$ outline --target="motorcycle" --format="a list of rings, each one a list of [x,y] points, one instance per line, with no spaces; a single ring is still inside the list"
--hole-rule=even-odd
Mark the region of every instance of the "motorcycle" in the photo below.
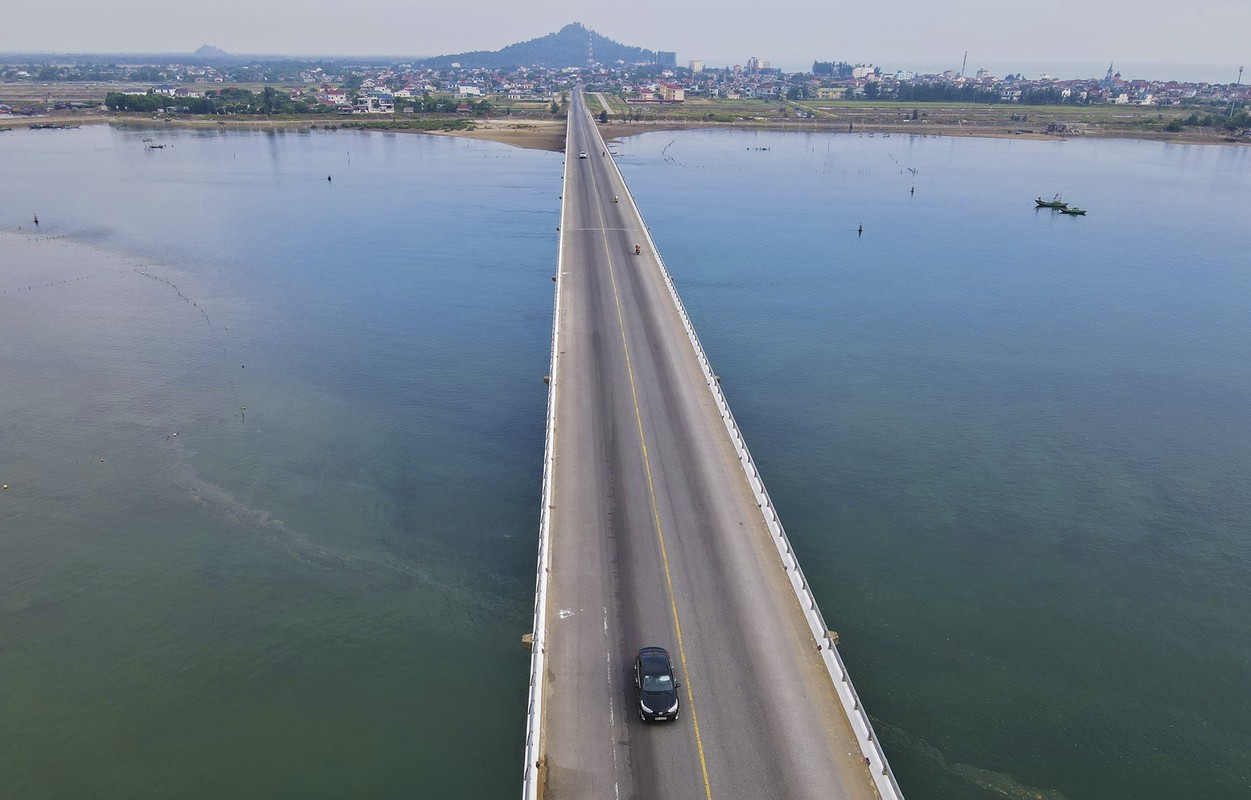
[[[635,244],[634,251],[636,256],[641,254],[641,248],[639,244]]]

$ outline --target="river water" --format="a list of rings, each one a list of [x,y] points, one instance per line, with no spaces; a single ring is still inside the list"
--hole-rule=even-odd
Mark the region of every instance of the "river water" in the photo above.
[[[561,156],[460,139],[361,133],[130,132],[99,128],[3,133],[0,151],[0,481],[0,685],[0,783],[12,797],[508,797],[519,791],[532,594]],[[708,351],[909,798],[1244,797],[1251,788],[1251,345],[1247,150],[1123,142],[1067,142],[728,132],[634,136],[618,145],[621,163]],[[1060,193],[1091,211],[1082,219],[1032,209],[1032,197]]]

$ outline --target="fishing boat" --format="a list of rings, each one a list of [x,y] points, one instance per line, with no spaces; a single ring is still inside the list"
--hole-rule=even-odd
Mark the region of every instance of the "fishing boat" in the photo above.
[[[1036,198],[1036,207],[1041,208],[1048,208],[1064,210],[1068,204],[1060,199],[1060,195],[1056,194],[1051,201],[1044,201],[1040,196]]]
[[[1058,210],[1063,214],[1083,216],[1087,214],[1086,210],[1075,207],[1063,207]]]

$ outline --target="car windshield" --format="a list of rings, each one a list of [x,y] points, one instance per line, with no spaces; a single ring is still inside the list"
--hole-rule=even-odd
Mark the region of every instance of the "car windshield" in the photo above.
[[[644,675],[642,681],[642,690],[648,692],[668,692],[673,690],[673,680],[671,675],[667,674],[660,674],[656,675]]]

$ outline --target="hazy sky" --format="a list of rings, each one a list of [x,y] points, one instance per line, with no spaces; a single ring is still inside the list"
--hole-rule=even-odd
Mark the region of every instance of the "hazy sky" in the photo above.
[[[964,50],[969,50],[969,70],[993,64],[1147,63],[1231,65],[1233,82],[1238,64],[1251,63],[1251,0],[1204,0],[886,0],[854,3],[808,0],[779,4],[741,0],[633,0],[629,2],[576,4],[551,0],[464,0],[454,3],[415,3],[410,0],[301,0],[209,0],[196,4],[147,0],[5,0],[0,51],[107,52],[188,52],[209,43],[231,53],[428,55],[498,47],[554,31],[576,20],[623,44],[676,51],[681,64],[698,57],[714,67],[742,62],[753,55],[786,69],[807,69],[814,59],[873,63],[890,68],[959,67]]]

